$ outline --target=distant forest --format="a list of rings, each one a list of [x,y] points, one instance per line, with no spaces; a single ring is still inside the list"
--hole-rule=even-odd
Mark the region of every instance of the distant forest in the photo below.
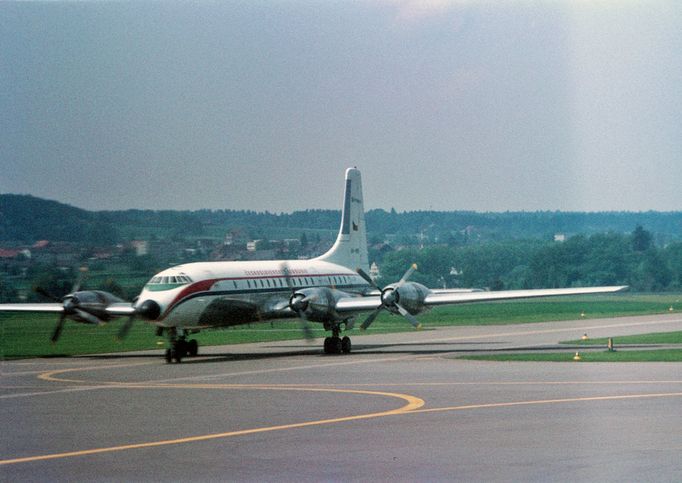
[[[60,203],[26,195],[0,194],[0,241],[31,243],[37,240],[66,241],[88,243],[95,245],[108,245],[135,238],[164,238],[173,236],[196,237],[224,236],[229,230],[238,229],[254,237],[265,232],[272,238],[283,238],[292,233],[308,230],[328,230],[331,234],[338,229],[341,211],[314,209],[289,213],[277,213],[234,210],[164,211],[144,210],[104,211],[88,211]],[[427,211],[396,212],[374,209],[365,213],[370,242],[376,243],[389,239],[399,244],[446,244],[452,246],[509,240],[551,240],[557,234],[563,234],[568,238],[576,234],[588,235],[599,233],[631,233],[638,225],[653,234],[655,244],[660,246],[673,241],[682,240],[682,211],[670,212],[596,212],[592,213],[547,211],[537,212],[491,212],[485,213],[462,211],[445,212]]]
[[[635,292],[682,290],[682,212],[608,212],[600,213],[532,212],[481,213],[471,212],[404,212],[372,210],[366,213],[370,260],[380,267],[380,284],[395,282],[415,261],[420,267],[411,279],[433,287],[478,287],[492,290],[593,285],[630,285]],[[182,247],[204,245],[207,240],[219,247],[228,233],[245,249],[247,239],[267,238],[271,240],[300,239],[303,246],[313,239],[318,250],[331,246],[340,222],[340,212],[333,210],[309,210],[290,213],[277,213],[228,210],[171,211],[134,210],[93,212],[25,195],[0,195],[0,249],[28,245],[40,240],[70,242],[90,253],[94,247],[108,247],[136,239],[173,242],[160,245]],[[41,286],[49,288],[55,293],[64,293],[73,282],[74,275],[29,259],[0,263],[0,301],[13,301],[18,295],[17,287]],[[120,261],[98,262],[100,271],[105,274],[118,262],[138,278],[128,280],[125,297],[133,297],[139,290],[139,284],[161,267],[178,263],[178,254],[172,250],[167,254],[151,253],[143,257],[126,255]],[[282,256],[296,256],[295,251]]]

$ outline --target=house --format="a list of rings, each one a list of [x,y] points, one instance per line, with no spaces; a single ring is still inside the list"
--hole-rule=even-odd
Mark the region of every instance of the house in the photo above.
[[[0,258],[5,259],[12,259],[18,257],[21,252],[20,250],[8,249],[6,249],[0,248]]]
[[[143,256],[149,254],[149,245],[148,241],[144,240],[132,240],[131,243],[131,247],[134,249],[136,256]]]
[[[258,246],[264,241],[260,239],[256,240],[253,240],[248,242],[246,247],[248,252],[253,252],[258,250]]]

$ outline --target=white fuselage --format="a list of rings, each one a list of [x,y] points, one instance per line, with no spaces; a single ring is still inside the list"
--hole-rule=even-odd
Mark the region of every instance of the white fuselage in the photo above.
[[[143,289],[137,301],[138,305],[148,300],[154,300],[161,309],[161,316],[154,322],[158,325],[190,329],[236,325],[253,321],[290,317],[295,317],[281,304],[296,290],[314,287],[328,287],[342,290],[350,295],[360,295],[371,290],[367,282],[353,270],[333,263],[317,260],[274,260],[270,261],[250,261],[200,262],[174,266],[155,275]],[[253,313],[253,307],[257,307],[257,313]]]

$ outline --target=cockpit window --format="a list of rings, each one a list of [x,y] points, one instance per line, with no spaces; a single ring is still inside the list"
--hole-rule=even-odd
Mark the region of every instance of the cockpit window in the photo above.
[[[170,290],[187,284],[192,283],[192,279],[184,274],[183,275],[169,276],[155,276],[149,280],[145,287],[147,290],[154,291]]]

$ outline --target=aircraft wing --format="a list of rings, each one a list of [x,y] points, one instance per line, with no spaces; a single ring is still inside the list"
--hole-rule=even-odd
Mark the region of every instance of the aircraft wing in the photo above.
[[[0,312],[35,312],[58,313],[64,313],[64,308],[63,304],[57,303],[12,303],[10,304],[0,304]],[[129,303],[112,303],[105,308],[106,313],[112,316],[130,316],[136,314],[136,309]]]
[[[4,311],[13,312],[37,312],[60,313],[64,312],[64,306],[60,303],[18,303],[14,304],[0,304],[0,312]]]
[[[431,306],[494,301],[546,297],[565,296],[587,294],[614,293],[626,290],[628,286],[603,286],[601,287],[591,287],[547,289],[497,291],[477,291],[445,290],[429,291],[423,302],[423,306]],[[348,297],[337,301],[335,309],[339,312],[357,312],[377,309],[381,304],[381,297],[372,295],[364,297]]]
[[[131,303],[113,303],[107,306],[105,310],[109,315],[116,316],[130,316],[136,314],[136,310]]]
[[[502,291],[488,291],[465,293],[431,293],[427,295],[424,301],[425,305],[429,306],[493,301],[545,297],[576,295],[587,294],[612,293],[623,291],[629,287],[626,286],[607,286],[603,287],[592,287],[549,289],[518,290]]]
[[[457,293],[455,294],[467,293],[478,292],[482,292],[485,290],[478,288],[469,288],[465,289],[431,289],[430,292],[434,294],[450,294]]]
[[[355,297],[349,297],[341,299],[336,302],[335,308],[337,312],[343,312],[364,311],[373,310],[381,305],[381,300],[379,295],[372,295],[371,296]]]

